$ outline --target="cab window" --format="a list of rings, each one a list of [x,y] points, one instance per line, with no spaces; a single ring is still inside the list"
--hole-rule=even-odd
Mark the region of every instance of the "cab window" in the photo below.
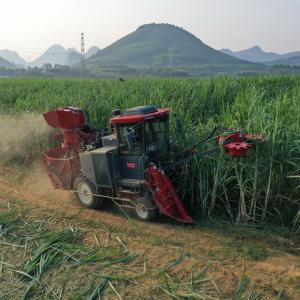
[[[119,144],[119,148],[120,154],[139,155],[143,155],[144,143],[144,137],[143,132],[144,128],[143,123],[140,123],[136,124],[123,124],[119,125],[118,130]]]
[[[159,119],[152,120],[148,122],[146,122],[145,127],[145,138],[146,152],[159,152],[161,156],[162,155],[166,154],[168,151],[168,118],[157,118]]]

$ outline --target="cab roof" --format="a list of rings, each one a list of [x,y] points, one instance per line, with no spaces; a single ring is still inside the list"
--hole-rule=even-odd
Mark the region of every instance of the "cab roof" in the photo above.
[[[156,107],[152,106],[139,106],[141,107],[136,107],[128,109],[121,115],[116,116],[111,119],[112,124],[123,123],[132,123],[143,122],[156,118],[160,118],[165,116],[169,114],[170,109],[168,108],[156,109]]]

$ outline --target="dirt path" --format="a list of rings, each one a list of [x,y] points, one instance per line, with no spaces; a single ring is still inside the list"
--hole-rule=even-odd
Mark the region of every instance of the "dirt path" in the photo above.
[[[232,298],[239,285],[240,278],[244,268],[251,281],[249,287],[264,296],[263,299],[273,299],[283,289],[287,299],[300,299],[300,256],[296,253],[299,249],[298,238],[292,240],[288,238],[273,236],[268,232],[260,232],[250,229],[237,229],[229,232],[201,227],[183,226],[170,223],[165,224],[159,223],[145,223],[134,220],[128,220],[124,217],[108,211],[99,211],[82,208],[76,200],[73,194],[67,191],[53,190],[49,183],[48,179],[42,169],[37,168],[34,173],[27,171],[9,170],[4,178],[0,178],[0,190],[3,194],[0,198],[0,202],[7,201],[10,196],[19,199],[34,208],[41,208],[48,209],[53,218],[59,215],[71,219],[92,230],[97,236],[101,244],[108,240],[107,231],[117,236],[131,252],[147,253],[148,263],[152,269],[158,269],[182,255],[186,255],[184,262],[175,267],[174,271],[180,276],[189,276],[191,271],[200,271],[209,265],[211,275],[214,279],[220,291],[220,298]],[[91,235],[88,242],[95,243],[95,238]],[[292,246],[293,252],[289,251]]]

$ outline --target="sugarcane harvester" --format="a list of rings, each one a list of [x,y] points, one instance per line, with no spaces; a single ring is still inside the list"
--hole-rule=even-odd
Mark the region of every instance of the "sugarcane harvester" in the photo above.
[[[184,206],[169,175],[175,170],[189,163],[192,159],[207,156],[219,151],[223,151],[227,155],[234,157],[243,157],[248,155],[250,149],[254,147],[253,139],[263,140],[263,136],[248,135],[240,131],[217,128],[207,138],[182,152],[177,161],[175,155],[171,161],[172,155],[169,134],[169,116],[170,110],[166,108],[157,109],[153,106],[143,106],[127,109],[122,114],[120,110],[114,110],[111,120],[113,134],[109,134],[108,130],[98,130],[89,124],[87,111],[73,107],[61,108],[44,113],[44,117],[48,125],[62,131],[53,135],[54,140],[62,140],[61,146],[42,152],[42,160],[52,184],[55,188],[73,190],[82,205],[91,208],[100,208],[105,201],[112,201],[119,206],[134,210],[138,218],[147,221],[154,220],[159,214],[163,214],[179,221],[190,223],[194,222]],[[215,146],[201,152],[197,151],[197,147],[211,142],[215,141]]]

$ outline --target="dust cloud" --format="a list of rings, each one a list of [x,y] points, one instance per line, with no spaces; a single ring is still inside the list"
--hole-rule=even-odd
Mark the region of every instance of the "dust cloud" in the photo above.
[[[17,186],[19,195],[22,195],[22,193],[30,195],[30,201],[35,202],[37,198],[43,206],[51,201],[53,205],[61,206],[66,201],[65,205],[70,204],[73,194],[67,191],[55,190],[51,184],[46,171],[41,161],[41,153],[47,149],[51,148],[49,144],[51,137],[52,128],[48,126],[41,114],[35,113],[24,113],[9,115],[0,114],[0,179],[5,180],[8,178],[2,178],[4,174],[11,174],[11,177],[20,179]],[[7,182],[7,185],[14,185],[14,182]]]
[[[47,148],[49,141],[49,136],[52,129],[48,126],[43,118],[43,116],[37,113],[21,113],[23,114],[8,115],[0,114],[0,165],[4,165],[10,162],[16,163],[21,162],[30,162],[40,158],[40,153]]]

